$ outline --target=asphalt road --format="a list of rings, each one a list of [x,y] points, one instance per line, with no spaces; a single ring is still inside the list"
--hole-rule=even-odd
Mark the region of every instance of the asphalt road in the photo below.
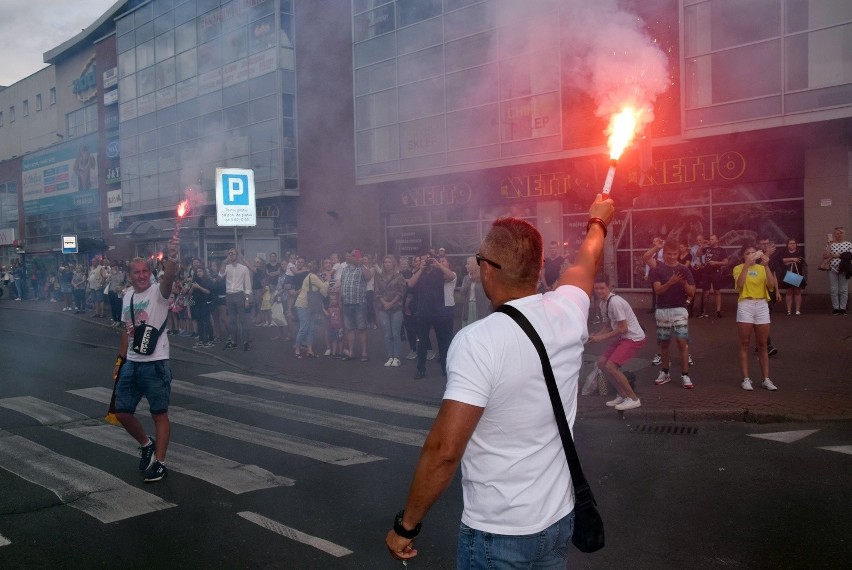
[[[399,568],[384,550],[383,539],[395,512],[402,506],[420,445],[439,402],[387,398],[241,374],[191,351],[173,350],[173,428],[166,480],[145,485],[137,469],[136,445],[121,429],[102,423],[118,337],[114,332],[57,314],[0,311],[0,568],[131,568],[144,566],[206,568]],[[849,424],[629,423],[618,418],[580,418],[576,426],[577,447],[606,523],[608,546],[592,556],[571,552],[569,568],[844,568],[852,553],[848,531],[852,434]],[[452,568],[462,498],[458,479],[429,515],[417,544],[420,554],[408,568]]]

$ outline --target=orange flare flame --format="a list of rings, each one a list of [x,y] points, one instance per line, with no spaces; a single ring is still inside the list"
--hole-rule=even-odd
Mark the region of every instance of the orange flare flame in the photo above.
[[[189,209],[189,200],[185,199],[179,203],[177,210],[177,215],[179,219],[185,216]]]
[[[625,148],[631,144],[635,135],[641,112],[631,107],[625,107],[622,111],[612,116],[607,132],[609,134],[608,143],[610,150],[610,158],[614,160],[619,159]]]

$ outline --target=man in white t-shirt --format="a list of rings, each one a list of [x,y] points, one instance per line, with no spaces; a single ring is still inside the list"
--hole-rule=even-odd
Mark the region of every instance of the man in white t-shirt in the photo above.
[[[613,293],[607,276],[600,276],[595,280],[594,291],[600,302],[600,314],[604,324],[602,329],[589,337],[589,342],[600,342],[615,338],[597,361],[598,368],[610,377],[618,396],[605,404],[620,411],[641,407],[641,402],[631,387],[627,378],[621,370],[624,364],[634,357],[645,344],[646,336],[632,308],[624,298]]]
[[[123,329],[119,355],[114,373],[116,378],[114,411],[117,418],[129,434],[139,442],[141,454],[139,470],[144,472],[144,482],[156,482],[166,476],[165,460],[170,436],[170,425],[168,415],[170,396],[171,373],[169,361],[169,343],[165,325],[168,314],[168,301],[176,274],[179,238],[174,237],[168,246],[168,255],[164,268],[164,275],[157,286],[152,285],[150,267],[145,259],[135,258],[130,262],[128,276],[133,291],[127,291],[123,297],[122,316]],[[134,413],[143,394],[147,399],[155,427],[155,438],[150,438]],[[159,332],[156,339],[134,334],[137,328],[143,329],[146,325]],[[152,352],[147,348],[149,339],[156,346]]]
[[[564,551],[570,543],[573,524],[573,486],[537,351],[525,333],[508,315],[496,312],[460,330],[451,344],[447,360],[448,381],[442,405],[421,453],[404,510],[398,513],[385,544],[395,558],[406,560],[418,555],[412,544],[429,509],[447,487],[461,462],[464,503],[458,550],[466,555],[457,561],[458,568],[486,567],[486,558],[497,568],[508,564],[500,555],[511,555],[514,568],[564,564]],[[576,263],[561,275],[554,291],[536,294],[543,263],[542,239],[538,231],[527,222],[513,217],[495,221],[476,255],[484,290],[494,309],[507,302],[522,312],[532,324],[545,344],[569,424],[573,424],[576,413],[577,383],[587,331],[586,324],[596,265],[601,258],[606,228],[614,213],[612,201],[599,195],[591,207],[587,236],[576,255]],[[486,552],[485,544],[498,539],[503,547]],[[528,535],[538,533],[542,540],[529,540]]]

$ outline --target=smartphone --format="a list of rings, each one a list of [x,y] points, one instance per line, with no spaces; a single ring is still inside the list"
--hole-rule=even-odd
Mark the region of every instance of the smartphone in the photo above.
[[[827,241],[832,241],[833,239],[833,235],[832,233],[828,233],[827,236]]]

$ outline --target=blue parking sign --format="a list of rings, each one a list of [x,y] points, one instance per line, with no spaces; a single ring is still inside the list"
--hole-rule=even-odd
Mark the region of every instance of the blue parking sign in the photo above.
[[[216,200],[217,226],[256,226],[256,212],[254,178],[254,172],[249,169],[225,168],[216,168]]]
[[[247,175],[241,174],[222,173],[223,203],[227,205],[234,205],[249,206],[249,184]]]

